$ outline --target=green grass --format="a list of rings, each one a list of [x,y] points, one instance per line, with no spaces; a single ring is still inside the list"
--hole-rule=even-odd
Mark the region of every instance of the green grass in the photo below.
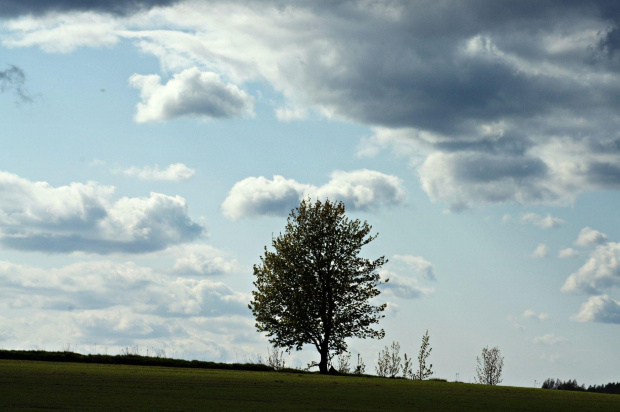
[[[326,376],[311,374],[179,368],[148,366],[69,363],[14,360],[0,360],[0,410],[130,410],[134,411],[173,410],[344,410],[520,411],[620,411],[620,396],[612,395],[507,387],[494,387],[472,384],[344,376]]]

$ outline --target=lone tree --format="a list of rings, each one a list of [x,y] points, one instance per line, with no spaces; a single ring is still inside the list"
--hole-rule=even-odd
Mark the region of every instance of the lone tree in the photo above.
[[[503,366],[503,359],[497,346],[489,350],[486,346],[482,351],[482,357],[477,357],[476,359],[478,364],[476,370],[477,373],[476,382],[479,383],[491,385],[496,385],[502,382],[501,378]]]
[[[369,301],[380,294],[378,287],[382,282],[376,270],[387,262],[383,256],[373,261],[359,256],[361,248],[375,239],[377,235],[369,235],[372,226],[358,220],[349,220],[345,215],[345,207],[343,202],[303,200],[289,215],[284,233],[272,240],[273,253],[266,248],[260,264],[254,266],[255,277],[253,299],[249,305],[256,320],[256,327],[259,332],[267,332],[270,342],[276,347],[300,350],[304,344],[312,344],[320,354],[319,368],[321,373],[328,373],[328,364],[332,356],[343,353],[347,349],[346,338],[384,338],[384,331],[371,328],[382,318],[386,304],[372,305]]]

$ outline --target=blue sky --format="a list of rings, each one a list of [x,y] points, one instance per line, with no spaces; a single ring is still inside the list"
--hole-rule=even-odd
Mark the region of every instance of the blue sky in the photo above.
[[[617,381],[620,314],[620,232],[618,207],[620,197],[618,9],[603,2],[516,2],[510,5],[484,0],[455,3],[383,1],[308,2],[288,1],[193,1],[121,2],[0,0],[0,323],[0,348],[42,349],[116,353],[128,346],[166,350],[169,355],[220,361],[240,361],[266,354],[267,340],[255,331],[248,305],[252,288],[252,267],[299,199],[308,196],[345,201],[349,216],[367,220],[380,235],[364,252],[370,258],[384,255],[390,260],[381,273],[391,279],[380,298],[388,304],[384,341],[349,341],[352,354],[361,353],[371,373],[379,351],[396,339],[407,354],[417,354],[424,331],[429,330],[435,377],[472,381],[476,357],[484,346],[498,346],[505,358],[505,384],[531,386],[551,376],[590,384]],[[318,356],[309,348],[287,357],[290,365],[303,366]]]

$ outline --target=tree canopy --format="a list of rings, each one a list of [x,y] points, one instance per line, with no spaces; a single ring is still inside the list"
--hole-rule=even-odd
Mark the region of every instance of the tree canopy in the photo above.
[[[348,219],[345,214],[345,205],[341,202],[336,202],[305,199],[289,215],[284,233],[272,239],[273,252],[266,247],[260,263],[254,266],[254,284],[253,299],[249,306],[256,320],[257,331],[266,332],[273,346],[299,350],[306,344],[313,345],[320,354],[319,368],[321,373],[327,373],[330,358],[347,350],[346,338],[382,338],[385,331],[372,328],[383,316],[386,303],[375,305],[370,301],[381,293],[378,288],[382,281],[376,270],[388,261],[383,256],[373,261],[359,256],[362,247],[374,240],[377,235],[370,235],[371,227],[366,221]]]

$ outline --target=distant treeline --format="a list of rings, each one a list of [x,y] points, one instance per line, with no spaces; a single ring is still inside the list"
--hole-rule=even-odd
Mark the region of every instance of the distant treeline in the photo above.
[[[620,394],[620,382],[614,383],[608,383],[604,385],[592,385],[587,388],[583,385],[579,385],[575,379],[563,381],[559,379],[554,379],[550,378],[545,380],[542,386],[542,389],[550,389],[561,390],[590,392],[614,394]]]
[[[192,361],[162,357],[158,357],[144,356],[136,354],[109,355],[93,354],[85,355],[67,351],[59,352],[10,350],[0,350],[0,359],[25,360],[56,362],[111,364],[170,367],[213,369],[241,370],[252,371],[273,371],[273,368],[263,364],[257,363],[222,363],[192,360]]]

